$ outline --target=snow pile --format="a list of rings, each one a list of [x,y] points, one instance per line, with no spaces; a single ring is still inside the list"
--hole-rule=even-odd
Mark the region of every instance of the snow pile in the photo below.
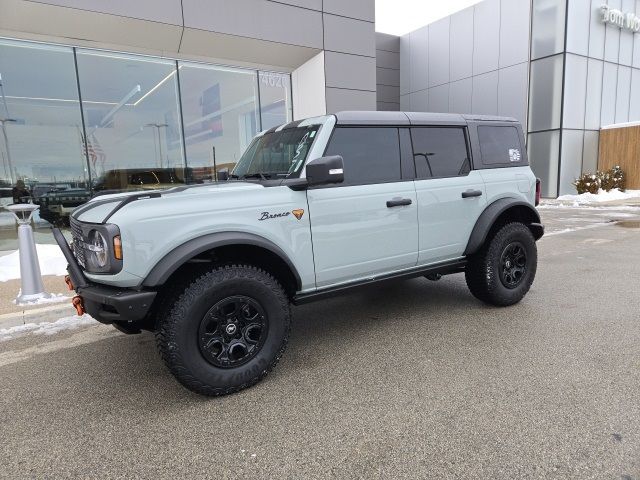
[[[640,198],[640,190],[627,190],[623,192],[618,189],[614,189],[607,192],[601,189],[600,188],[598,194],[587,193],[571,195],[563,195],[557,198],[558,201],[569,202],[576,204],[598,203],[619,200],[625,200],[633,198]]]
[[[41,273],[43,275],[66,275],[67,262],[60,249],[57,245],[41,244],[36,244]],[[10,254],[0,257],[0,282],[16,279],[20,279],[20,270],[19,253],[17,250]]]
[[[49,294],[52,296],[45,298],[39,298],[32,301],[26,302],[29,306],[34,305],[38,305],[55,303],[59,303],[70,300],[71,297],[63,294],[57,294]],[[21,294],[21,290],[19,290],[18,296],[22,295]],[[16,300],[14,298],[13,303],[16,304]]]
[[[96,322],[88,313],[81,316],[74,315],[74,316],[62,318],[54,322],[42,322],[37,324],[31,323],[8,328],[0,329],[0,342],[8,340],[28,334],[37,334],[52,335],[65,330],[74,329],[84,325],[96,324]]]

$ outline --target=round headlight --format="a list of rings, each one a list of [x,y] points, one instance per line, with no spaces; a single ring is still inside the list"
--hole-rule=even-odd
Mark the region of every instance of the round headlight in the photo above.
[[[102,268],[106,266],[108,262],[108,252],[107,247],[108,243],[104,236],[97,230],[93,230],[90,235],[90,239],[91,245],[95,248],[91,248],[92,253],[93,252],[96,263],[98,267]]]

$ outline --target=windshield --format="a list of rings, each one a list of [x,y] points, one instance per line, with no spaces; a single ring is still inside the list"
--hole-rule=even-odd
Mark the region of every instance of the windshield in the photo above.
[[[316,124],[305,127],[290,128],[279,131],[268,132],[260,137],[256,137],[244,153],[233,171],[233,175],[239,178],[248,177],[268,178],[283,177],[299,172],[308,154],[320,126]]]

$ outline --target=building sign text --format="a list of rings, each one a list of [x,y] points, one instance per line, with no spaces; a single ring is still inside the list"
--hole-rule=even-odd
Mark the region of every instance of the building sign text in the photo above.
[[[605,23],[617,26],[620,28],[629,30],[635,33],[640,32],[640,17],[634,13],[625,13],[617,9],[610,8],[608,5],[601,5],[601,20]]]

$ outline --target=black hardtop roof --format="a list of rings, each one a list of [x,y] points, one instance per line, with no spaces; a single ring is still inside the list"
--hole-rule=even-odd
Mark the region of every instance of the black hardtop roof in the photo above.
[[[519,122],[515,118],[507,117],[485,115],[441,113],[421,112],[374,111],[342,111],[335,114],[338,125],[445,125],[463,125],[470,121],[479,122]]]

